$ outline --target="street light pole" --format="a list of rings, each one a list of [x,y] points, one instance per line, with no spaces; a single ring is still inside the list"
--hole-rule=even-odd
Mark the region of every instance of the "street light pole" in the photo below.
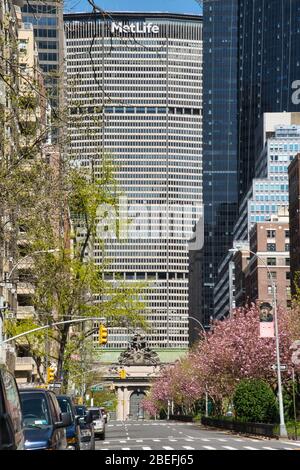
[[[206,332],[205,328],[200,321],[196,318],[192,316],[188,316],[188,319],[191,319],[197,322],[202,329],[204,333],[204,338],[206,342]],[[208,417],[208,393],[206,389],[205,396],[205,416]]]
[[[277,377],[278,387],[279,415],[280,413],[280,437],[288,437],[288,435],[285,423],[284,414],[282,387],[281,369],[280,358],[279,330],[278,327],[277,303],[276,292],[276,287],[274,281],[273,276],[268,266],[264,260],[254,252],[248,249],[247,250],[248,252],[256,257],[266,268],[271,282],[272,290],[272,299],[274,315],[275,336],[276,348]],[[241,250],[238,247],[228,250],[231,252],[236,252]]]

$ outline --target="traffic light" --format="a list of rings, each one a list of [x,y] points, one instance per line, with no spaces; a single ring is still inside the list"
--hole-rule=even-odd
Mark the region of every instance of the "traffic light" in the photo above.
[[[47,383],[52,383],[54,381],[55,377],[55,372],[53,367],[48,367],[47,370]]]
[[[103,345],[107,343],[108,337],[108,332],[106,327],[102,324],[101,324],[99,328],[99,343]]]
[[[119,371],[119,377],[122,379],[126,379],[126,374],[127,376],[126,372],[127,371],[123,369]]]

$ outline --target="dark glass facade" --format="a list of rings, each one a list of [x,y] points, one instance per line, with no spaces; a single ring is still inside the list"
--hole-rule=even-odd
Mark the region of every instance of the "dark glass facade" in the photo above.
[[[203,9],[204,24],[203,33],[204,72],[203,83],[203,185],[205,236],[203,268],[202,313],[202,322],[207,325],[213,313],[213,298],[214,284],[217,273],[218,264],[224,254],[229,247],[232,239],[232,231],[237,209],[237,133],[238,129],[237,120],[237,91],[238,87],[237,78],[238,56],[238,0],[204,0]]]
[[[58,108],[60,90],[59,85],[62,73],[63,55],[63,18],[62,3],[55,0],[46,0],[44,3],[39,0],[31,0],[22,6],[22,19],[24,23],[30,23],[33,25],[34,33],[39,55],[39,64],[45,75],[45,82],[50,102],[53,110]]]
[[[300,0],[239,0],[239,95],[240,121],[239,134],[239,186],[240,198],[244,195],[252,181],[255,166],[254,135],[259,120],[264,112],[300,111],[299,103],[292,98],[296,87],[300,88],[295,82],[300,79]]]
[[[203,151],[204,186],[203,190],[205,223],[205,235],[202,294],[202,313],[203,321],[207,322],[210,316],[214,316],[213,303],[213,290],[217,280],[217,269],[219,263],[231,245],[233,224],[235,220],[237,205],[247,192],[254,176],[255,166],[255,131],[259,121],[264,112],[300,111],[300,17],[300,0],[204,0],[203,23],[204,82]]]

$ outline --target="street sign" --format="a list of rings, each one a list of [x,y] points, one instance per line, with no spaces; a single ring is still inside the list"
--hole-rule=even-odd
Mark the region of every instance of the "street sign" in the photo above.
[[[103,388],[105,388],[101,385],[96,385],[98,386],[93,386],[91,387],[91,391],[95,392],[98,391],[103,391]]]
[[[286,371],[288,368],[288,366],[286,365],[281,365],[280,368],[281,371]],[[272,368],[273,370],[277,370],[277,365],[275,364],[271,366],[273,367]]]

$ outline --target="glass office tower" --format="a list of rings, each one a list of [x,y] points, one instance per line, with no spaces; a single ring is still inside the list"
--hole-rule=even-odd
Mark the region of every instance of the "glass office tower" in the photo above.
[[[204,64],[203,87],[203,191],[205,234],[203,257],[202,323],[208,324],[210,318],[213,314],[213,299],[214,285],[219,261],[230,246],[237,207],[237,135],[238,125],[237,121],[238,55],[238,0],[204,0],[203,7],[203,55]]]
[[[230,246],[237,202],[241,203],[251,186],[255,170],[255,132],[261,116],[266,112],[282,112],[299,111],[300,107],[300,28],[300,0],[204,0],[203,23],[204,73],[203,165],[205,229],[205,244],[204,248],[202,314],[205,322],[214,315],[213,304],[213,290],[217,280],[217,267]]]
[[[300,85],[300,27],[300,0],[239,0],[239,107],[240,112],[239,121],[239,185],[240,199],[244,196],[252,182],[255,168],[255,144],[254,133],[260,119],[264,112],[281,112],[300,111],[298,90]]]
[[[188,241],[192,235],[192,230],[200,215],[202,207],[202,16],[156,13],[110,13],[104,17],[90,13],[65,14],[68,97],[70,112],[70,157],[79,164],[87,165],[97,161],[103,152],[109,154],[118,167],[118,181],[128,199],[127,215],[130,220],[128,238],[120,241],[111,237],[106,244],[107,255],[111,262],[105,277],[112,282],[147,282],[145,316],[151,329],[147,333],[150,347],[184,349],[188,347]],[[107,349],[127,347],[128,333],[126,328],[117,328],[111,331]],[[94,244],[94,259],[101,264],[101,246]]]
[[[63,63],[64,59],[63,54],[63,2],[55,0],[48,0],[44,1],[36,0],[30,0],[22,5],[22,18],[24,23],[31,23],[33,26],[35,38],[38,50],[40,67],[44,73],[45,81],[49,99],[53,110],[57,110],[60,97],[60,83],[63,73]]]

